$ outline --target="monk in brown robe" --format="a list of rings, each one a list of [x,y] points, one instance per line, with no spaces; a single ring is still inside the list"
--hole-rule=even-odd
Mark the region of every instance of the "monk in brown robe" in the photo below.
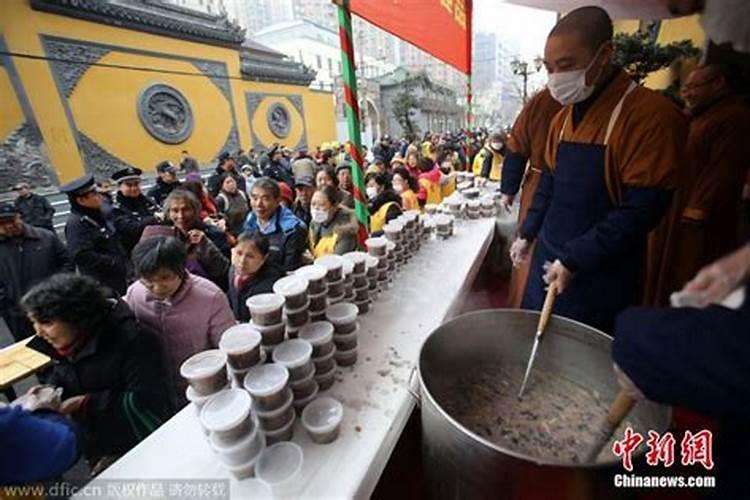
[[[532,97],[525,105],[514,123],[510,137],[507,143],[508,151],[505,156],[502,168],[501,187],[503,205],[510,208],[520,188],[522,188],[520,202],[518,226],[522,225],[540,179],[543,165],[548,130],[551,120],[563,106],[550,95],[549,90],[545,88]],[[527,281],[530,263],[527,261],[513,268],[509,289],[508,306],[515,308],[520,307]]]
[[[742,215],[743,186],[750,164],[750,108],[735,96],[730,82],[731,69],[723,66],[711,65],[697,68],[687,78],[681,90],[690,120],[689,136],[686,146],[688,165],[687,179],[677,198],[681,215],[668,245],[667,280],[668,292],[678,290],[704,266],[735,249],[740,243],[740,222]]]

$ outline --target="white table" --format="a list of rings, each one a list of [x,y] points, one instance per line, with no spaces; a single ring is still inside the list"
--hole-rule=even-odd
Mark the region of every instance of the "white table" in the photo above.
[[[337,382],[327,393],[344,403],[345,413],[340,439],[328,445],[319,445],[311,442],[298,419],[293,440],[304,449],[304,466],[293,498],[365,498],[371,495],[415,405],[414,397],[409,393],[409,381],[423,342],[430,333],[452,315],[452,310],[459,305],[462,292],[473,282],[491,243],[495,225],[494,218],[474,221],[457,221],[455,236],[445,241],[431,241],[424,244],[416,257],[403,267],[390,288],[381,294],[370,312],[360,318],[359,359],[355,366],[337,369]],[[231,498],[249,498],[243,491],[243,482],[234,480],[221,464],[209,447],[192,406],[188,406],[100,475],[100,479],[230,479]]]

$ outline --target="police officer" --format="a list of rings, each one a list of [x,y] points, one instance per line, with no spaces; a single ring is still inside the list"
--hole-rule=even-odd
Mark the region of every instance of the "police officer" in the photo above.
[[[94,178],[90,173],[60,187],[60,191],[68,196],[71,208],[65,228],[65,232],[69,254],[78,271],[98,279],[102,284],[111,288],[121,295],[125,293],[128,257],[118,237],[113,223],[102,212],[103,201],[101,196],[96,190]]]
[[[157,176],[155,185],[150,188],[146,194],[146,196],[153,200],[157,205],[162,206],[165,199],[173,190],[181,185],[177,177],[177,168],[171,161],[161,161],[156,167]]]
[[[140,185],[142,171],[134,167],[126,167],[119,170],[112,175],[112,180],[118,183],[118,188],[113,205],[112,214],[112,219],[121,242],[129,256],[132,249],[139,241],[144,228],[149,225],[159,224],[159,220],[154,214],[158,212],[159,208],[154,201],[142,194]]]

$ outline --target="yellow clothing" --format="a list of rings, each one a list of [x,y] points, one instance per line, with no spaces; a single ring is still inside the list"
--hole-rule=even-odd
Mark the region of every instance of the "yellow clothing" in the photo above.
[[[443,198],[442,191],[442,187],[439,182],[435,182],[425,177],[421,177],[418,182],[421,188],[423,188],[426,193],[426,204],[440,204]]]
[[[454,193],[456,188],[456,181],[455,177],[452,172],[448,181],[448,182],[441,187],[442,197],[444,198],[448,197]]]
[[[486,144],[475,157],[472,166],[472,170],[475,176],[480,176],[482,171],[482,166],[487,154],[491,154],[493,155],[491,171],[488,178],[492,181],[499,182],[501,178],[501,168],[503,161],[503,156],[499,153],[494,151]]]
[[[419,210],[419,205],[418,201],[417,196],[411,189],[407,189],[401,193],[402,205],[404,211],[415,210]]]
[[[422,143],[421,148],[422,156],[425,157],[430,157],[432,153],[432,144],[430,141],[426,141]]]
[[[356,249],[357,243],[357,235],[358,225],[353,211],[345,207],[339,207],[336,213],[331,221],[325,224],[321,224],[313,221],[310,225],[309,234],[309,244],[313,255],[316,259],[322,256],[333,254],[343,254]]]
[[[372,215],[370,219],[370,233],[376,233],[382,231],[383,227],[386,223],[386,217],[389,209],[395,202],[387,202],[382,205],[375,214]]]

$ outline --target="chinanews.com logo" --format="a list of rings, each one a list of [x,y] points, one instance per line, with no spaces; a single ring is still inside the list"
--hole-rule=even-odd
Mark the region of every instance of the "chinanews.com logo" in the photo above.
[[[612,448],[613,454],[621,458],[623,468],[631,474],[616,474],[613,478],[614,486],[618,488],[714,488],[716,484],[715,476],[689,475],[656,475],[652,476],[632,474],[633,468],[632,456],[644,441],[648,449],[645,455],[646,464],[653,467],[662,466],[666,468],[672,467],[676,463],[675,452],[677,441],[675,437],[670,431],[663,434],[650,430],[647,439],[641,434],[633,431],[632,427],[627,427],[622,439],[614,441]],[[705,430],[695,433],[688,430],[684,434],[680,442],[680,464],[684,466],[702,466],[707,472],[714,468],[712,443],[713,439],[711,431]]]

